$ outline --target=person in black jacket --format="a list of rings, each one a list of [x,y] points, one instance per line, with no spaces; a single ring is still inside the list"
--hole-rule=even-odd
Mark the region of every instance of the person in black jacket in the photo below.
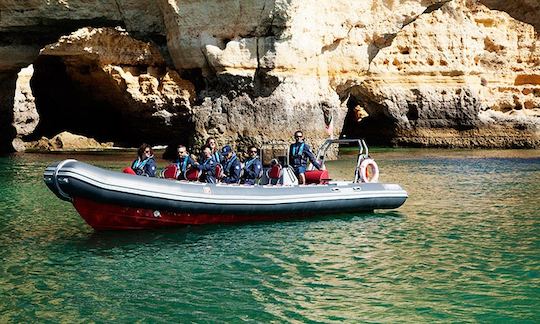
[[[210,183],[216,183],[216,166],[217,164],[214,159],[212,155],[212,151],[210,147],[206,146],[203,149],[203,154],[204,158],[202,163],[195,162],[193,166],[198,169],[202,171],[201,180]]]
[[[194,163],[193,159],[192,159],[187,151],[187,149],[184,145],[180,145],[177,147],[178,157],[178,158],[175,163],[177,164],[178,168],[180,171],[178,176],[178,180],[186,180],[185,176],[187,171],[193,167]]]
[[[316,159],[309,146],[304,140],[303,133],[300,131],[296,131],[294,135],[295,143],[290,145],[289,155],[290,159],[290,164],[293,168],[296,175],[299,181],[299,184],[305,184],[305,174],[307,165],[308,158],[316,169],[321,170],[321,166]]]
[[[244,162],[244,166],[243,170],[244,172],[242,176],[242,183],[250,185],[254,185],[261,175],[262,168],[262,164],[258,156],[258,151],[255,146],[251,146],[248,151],[250,157]]]
[[[151,146],[145,143],[143,143],[138,150],[138,156],[136,160],[134,160],[130,168],[138,175],[150,177],[155,177],[156,167],[156,163],[154,157],[153,150]]]
[[[224,177],[221,181],[229,184],[238,183],[240,179],[241,165],[239,160],[229,145],[223,147],[221,152],[224,158],[223,167]]]

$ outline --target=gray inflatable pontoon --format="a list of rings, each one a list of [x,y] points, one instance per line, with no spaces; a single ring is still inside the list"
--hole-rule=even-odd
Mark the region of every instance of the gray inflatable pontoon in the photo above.
[[[44,180],[47,186],[61,199],[71,202],[85,221],[95,229],[136,229],[164,227],[192,224],[227,223],[285,219],[330,214],[346,213],[396,208],[402,205],[407,198],[407,194],[398,184],[361,183],[337,181],[324,184],[302,185],[256,185],[252,186],[200,183],[138,176],[107,170],[74,160],[65,160],[54,163],[47,167],[44,173]]]

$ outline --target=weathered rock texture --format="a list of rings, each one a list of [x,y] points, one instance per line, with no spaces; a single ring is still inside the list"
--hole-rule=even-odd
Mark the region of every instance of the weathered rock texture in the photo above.
[[[37,141],[26,143],[25,148],[26,150],[49,151],[66,151],[89,150],[99,150],[112,147],[112,143],[99,143],[94,139],[79,135],[74,134],[67,132],[63,132],[50,139],[43,137]]]
[[[503,1],[499,0],[340,0],[311,2],[299,0],[188,1],[184,0],[64,1],[0,1],[0,33],[5,36],[0,44],[0,71],[4,71],[3,82],[13,82],[13,73],[34,61],[33,91],[41,121],[35,136],[60,130],[50,117],[72,115],[65,127],[104,140],[109,134],[101,129],[118,130],[119,139],[164,141],[163,132],[184,142],[187,135],[195,144],[212,134],[222,143],[233,142],[243,145],[277,139],[288,140],[295,129],[303,129],[310,140],[316,144],[329,135],[367,136],[371,141],[420,146],[539,147],[540,102],[539,5],[536,0]],[[126,29],[83,28],[45,49],[38,58],[36,50],[84,26],[103,27],[117,25]],[[60,84],[71,93],[58,105]],[[92,119],[92,115],[108,116],[112,122],[107,125],[106,118]],[[1,107],[2,114],[9,115],[10,108]],[[102,127],[88,127],[101,119]],[[81,116],[93,123],[80,123]],[[129,128],[120,123],[129,119]],[[9,105],[13,100],[0,98]]]
[[[150,43],[135,40],[121,29],[101,28],[93,29],[83,28],[44,48],[36,62],[36,70],[33,85],[39,98],[40,114],[44,116],[45,121],[40,124],[40,132],[46,135],[55,134],[64,129],[69,129],[88,136],[94,136],[102,140],[111,140],[131,143],[135,142],[150,141],[155,143],[166,142],[171,138],[188,136],[192,128],[190,125],[191,105],[195,95],[193,84],[181,78],[176,71],[167,67],[158,49]]]
[[[468,1],[451,1],[435,11],[423,15],[402,29],[393,40],[391,45],[381,50],[372,61],[369,77],[358,86],[366,107],[375,114],[385,112],[394,122],[397,143],[436,146],[479,146],[508,147],[537,146],[539,139],[540,96],[535,95],[540,89],[537,77],[540,73],[540,43],[533,27],[515,20],[505,13],[489,10],[482,5]],[[460,25],[460,29],[452,28]]]
[[[39,121],[39,115],[36,108],[35,101],[30,85],[30,81],[34,71],[32,65],[28,66],[29,67],[24,68],[18,73],[17,78],[14,100],[14,121],[13,125],[15,128],[18,135],[22,137],[33,133]]]

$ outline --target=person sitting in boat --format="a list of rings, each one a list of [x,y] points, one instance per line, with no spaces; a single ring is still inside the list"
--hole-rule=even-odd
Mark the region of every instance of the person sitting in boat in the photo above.
[[[143,143],[138,150],[138,156],[136,160],[134,160],[130,168],[138,175],[150,177],[155,177],[156,169],[156,163],[154,159],[153,149],[149,144]]]
[[[224,161],[223,170],[224,176],[221,181],[225,183],[231,184],[238,183],[240,179],[241,167],[240,162],[230,146],[226,144],[223,148],[221,152],[225,159]]]
[[[201,163],[195,162],[192,166],[202,171],[201,180],[208,183],[216,183],[216,166],[217,164],[214,159],[211,148],[208,146],[203,147],[203,162]]]
[[[178,158],[175,163],[180,171],[177,179],[180,180],[187,180],[185,177],[187,171],[193,167],[194,163],[193,159],[192,159],[187,151],[187,149],[184,145],[180,145],[177,147],[178,157]]]
[[[242,179],[242,183],[249,185],[254,185],[261,176],[262,170],[262,164],[258,156],[258,151],[255,146],[251,146],[248,151],[249,157],[244,163]]]
[[[212,154],[212,156],[215,162],[218,163],[222,164],[224,158],[220,152],[220,151],[217,146],[216,140],[212,137],[209,137],[206,141],[206,146],[210,147]]]
[[[304,142],[304,139],[302,131],[297,131],[294,133],[295,143],[291,144],[289,153],[290,159],[290,165],[292,166],[300,184],[305,184],[305,174],[307,166],[308,158],[316,169],[321,170],[321,165],[317,161],[308,144]]]

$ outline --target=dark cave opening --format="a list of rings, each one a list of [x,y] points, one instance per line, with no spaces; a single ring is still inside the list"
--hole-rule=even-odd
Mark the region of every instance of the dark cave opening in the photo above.
[[[12,140],[16,135],[16,130],[12,123],[14,118],[13,110],[9,107],[13,107],[14,97],[12,94],[15,90],[17,77],[17,71],[0,74],[0,117],[0,128],[3,132],[0,136],[0,154],[13,152]]]
[[[40,122],[31,140],[35,140],[42,136],[51,137],[63,131],[94,138],[101,142],[114,142],[115,146],[136,147],[145,142],[153,145],[169,143],[178,139],[190,137],[193,130],[189,115],[181,114],[171,117],[169,121],[157,116],[152,116],[155,111],[134,101],[96,62],[89,58],[41,55],[34,63],[34,74],[31,81],[31,86],[35,97],[37,110],[40,116]],[[142,66],[136,69],[144,72],[147,66]]]
[[[351,94],[347,100],[347,108],[348,108],[340,138],[361,138],[365,139],[368,145],[387,146],[392,146],[396,127],[395,122],[390,118],[384,114],[384,107],[363,99],[362,95],[355,95]]]
[[[87,62],[76,67],[79,76],[83,76],[78,80],[73,80],[68,72],[66,64],[63,58],[59,56],[39,56],[34,63],[34,74],[31,81],[31,87],[36,99],[36,106],[41,119],[35,132],[35,137],[45,136],[49,138],[63,131],[67,131],[77,134],[92,137],[99,141],[122,141],[126,130],[122,122],[122,114],[114,107],[114,103],[104,98],[103,93],[107,91],[105,85],[96,84],[90,89],[85,81],[84,76],[91,78],[92,72],[96,72],[97,65]]]

